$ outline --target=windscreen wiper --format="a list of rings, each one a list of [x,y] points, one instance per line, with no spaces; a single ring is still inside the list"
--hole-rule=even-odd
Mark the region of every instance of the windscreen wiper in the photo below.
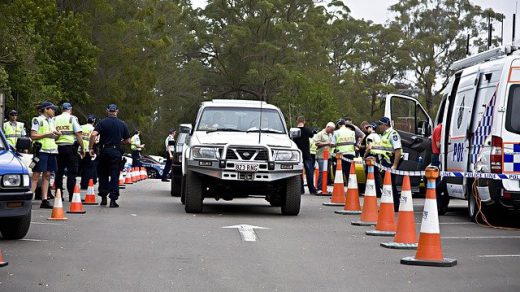
[[[241,132],[241,130],[233,128],[217,128],[215,129],[207,130],[206,133],[210,133],[218,131],[229,132]]]
[[[265,133],[269,133],[282,134],[283,132],[278,130],[272,129],[264,129],[266,128],[260,130],[262,131],[260,132]],[[261,131],[259,130],[261,129],[253,129],[251,130],[247,130],[246,133],[257,132]]]

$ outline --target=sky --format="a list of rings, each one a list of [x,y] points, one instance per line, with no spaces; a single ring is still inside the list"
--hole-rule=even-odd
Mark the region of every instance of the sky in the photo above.
[[[376,23],[382,23],[391,18],[391,14],[387,9],[398,1],[392,0],[344,0],[345,4],[350,8],[352,16],[356,18],[370,19]],[[504,14],[506,18],[504,21],[504,43],[510,43],[512,39],[512,17],[515,12],[517,4],[520,0],[472,0],[471,2],[482,7],[483,9],[490,8],[497,12]],[[196,7],[204,7],[208,1],[204,0],[192,0],[193,5]],[[494,23],[495,31],[494,35],[500,37],[501,31],[501,23]],[[516,33],[516,40],[520,39],[520,35],[519,26],[520,18],[517,14]]]

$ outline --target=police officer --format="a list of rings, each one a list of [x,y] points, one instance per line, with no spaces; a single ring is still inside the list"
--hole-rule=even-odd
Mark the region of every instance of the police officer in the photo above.
[[[33,172],[31,190],[34,194],[41,174],[43,173],[41,190],[42,196],[42,200],[40,208],[52,209],[52,207],[48,201],[48,196],[49,184],[51,173],[57,170],[57,162],[58,146],[54,140],[62,134],[56,130],[53,118],[55,114],[56,108],[51,102],[46,101],[41,103],[38,109],[41,115],[32,119],[31,138],[34,142],[33,147],[39,149],[37,155],[39,160],[33,168]]]
[[[120,206],[116,202],[119,197],[118,181],[121,161],[123,152],[122,145],[130,144],[130,137],[128,129],[124,122],[117,118],[118,112],[118,107],[114,103],[107,106],[107,117],[98,123],[91,134],[89,144],[89,151],[91,156],[95,156],[94,145],[99,135],[99,156],[97,169],[99,182],[99,195],[102,199],[100,205],[107,206],[107,196],[110,196],[110,208],[116,208]]]
[[[141,144],[140,135],[140,131],[136,130],[130,140],[131,144],[132,165],[132,167],[140,167],[142,166],[140,162],[141,152],[142,150],[145,146],[145,144]]]
[[[355,132],[351,128],[347,128],[345,120],[341,119],[337,122],[339,129],[334,132],[335,142],[335,152],[342,153],[344,157],[350,159],[354,159],[355,155],[355,147],[356,141]],[[347,181],[344,181],[345,186],[347,184],[350,172],[350,162],[342,160],[342,171]]]
[[[333,132],[335,128],[335,124],[332,122],[328,122],[325,128],[313,136],[313,140],[317,148],[316,155],[316,159],[318,163],[319,169],[319,173],[317,186],[316,186],[318,190],[317,194],[321,194],[322,184],[322,174],[325,169],[325,162],[330,157],[331,153],[330,149],[332,145],[331,139]],[[323,157],[325,149],[329,149],[329,157]],[[323,183],[327,184],[327,181],[323,182]]]
[[[56,139],[56,143],[58,146],[58,155],[57,159],[58,169],[56,173],[55,182],[57,189],[63,190],[63,176],[65,173],[65,168],[67,171],[67,188],[69,196],[69,202],[71,201],[76,183],[76,177],[78,173],[79,164],[78,147],[79,145],[79,154],[83,157],[85,152],[84,145],[82,141],[82,136],[81,127],[76,116],[72,115],[72,106],[69,102],[62,103],[62,114],[55,117],[55,122],[56,130],[62,134]]]
[[[165,149],[167,153],[166,162],[165,166],[163,170],[162,179],[163,182],[168,182],[168,176],[170,172],[172,164],[173,154],[175,147],[174,142],[175,144],[175,137],[176,131],[173,129],[169,129],[169,134],[165,140]],[[174,145],[169,145],[172,144]]]
[[[374,130],[378,127],[376,123],[369,123],[367,122],[364,127],[366,135],[365,139],[366,141],[366,148],[365,153],[363,158],[372,157],[376,158],[376,161],[388,160],[390,159],[386,159],[386,151],[382,150],[381,141],[381,136]],[[376,193],[377,197],[381,197],[381,188],[380,190],[381,182],[381,177],[379,172],[373,174],[374,175],[376,186]],[[365,168],[365,177],[367,177],[368,168]]]
[[[18,138],[26,135],[25,126],[24,128],[24,123],[18,122],[17,119],[18,115],[16,110],[11,110],[9,113],[9,121],[5,122],[3,125],[3,130],[9,144],[14,148],[16,147],[16,143]]]
[[[94,157],[90,155],[90,152],[86,152],[84,156],[81,161],[81,189],[87,189],[89,180],[92,179],[95,185],[97,182],[96,168],[96,164],[95,155]],[[94,125],[96,121],[96,117],[91,114],[87,116],[87,123],[82,125],[81,126],[83,144],[84,150],[89,148],[90,135],[94,129]]]
[[[378,124],[378,131],[381,135],[381,143],[380,147],[376,147],[384,153],[383,158],[380,162],[383,166],[391,168],[392,170],[396,170],[401,162],[402,146],[401,140],[400,136],[397,131],[392,128],[390,119],[387,117],[382,117],[379,121],[375,122]],[[395,173],[391,175],[392,183],[392,190],[393,194],[394,208],[396,212],[399,210],[399,195],[397,191],[396,177]]]

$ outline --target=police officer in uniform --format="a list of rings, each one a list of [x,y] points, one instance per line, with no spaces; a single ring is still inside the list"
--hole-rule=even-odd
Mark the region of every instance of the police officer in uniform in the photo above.
[[[58,169],[56,173],[55,182],[57,189],[63,190],[63,177],[66,168],[67,171],[67,188],[69,196],[69,202],[71,201],[76,183],[76,179],[78,172],[79,165],[78,146],[80,155],[83,157],[85,152],[84,145],[82,141],[82,136],[81,127],[76,116],[72,115],[72,105],[67,102],[62,104],[62,114],[55,117],[55,122],[56,130],[62,134],[56,139],[56,143],[58,146],[58,158],[57,156]]]
[[[386,158],[386,151],[382,150],[381,141],[381,136],[374,131],[377,127],[377,124],[375,123],[368,124],[368,121],[364,128],[367,134],[365,138],[366,142],[366,148],[365,153],[363,158],[365,159],[368,157],[373,157],[377,160],[375,161],[390,160]],[[379,172],[375,172],[374,175],[376,186],[376,193],[377,197],[381,197],[381,191],[380,186],[382,185],[381,181],[381,177]],[[368,169],[369,168],[365,168],[365,177],[367,177]]]
[[[140,159],[141,155],[142,148],[146,147],[145,146],[144,144],[141,144],[140,135],[140,131],[136,130],[130,140],[131,144],[132,165],[132,167],[141,167]]]
[[[57,171],[57,161],[58,147],[55,141],[61,134],[55,127],[53,118],[55,114],[56,108],[52,103],[47,101],[41,103],[38,109],[41,115],[32,119],[31,138],[34,142],[33,147],[39,149],[37,155],[39,160],[33,168],[33,172],[31,188],[31,192],[34,194],[41,174],[43,174],[41,190],[42,196],[42,200],[40,208],[52,209],[52,207],[48,201],[48,196],[49,184],[51,173]]]
[[[316,155],[316,159],[318,163],[319,169],[319,174],[317,186],[316,186],[318,191],[317,194],[321,194],[322,184],[322,174],[325,169],[325,161],[329,159],[333,151],[329,151],[329,157],[323,157],[325,149],[330,149],[332,145],[331,139],[333,132],[335,128],[335,124],[332,122],[328,122],[325,128],[313,136],[313,140],[317,148]],[[327,181],[323,182],[323,183],[327,184]]]
[[[388,167],[396,171],[401,161],[402,149],[402,145],[400,136],[397,131],[392,128],[390,119],[387,117],[382,117],[379,121],[375,122],[378,124],[378,130],[381,135],[381,143],[380,147],[376,147],[377,150],[381,150],[385,154],[381,157],[383,158],[380,162],[383,166]],[[400,197],[397,191],[396,179],[396,175],[392,173],[391,177],[392,181],[392,190],[393,194],[394,208],[396,212],[399,210]]]
[[[95,185],[97,182],[96,168],[96,164],[95,155],[93,158],[90,154],[90,152],[86,152],[84,156],[81,161],[81,189],[87,189],[89,180],[92,179]],[[96,120],[95,116],[91,114],[87,116],[87,123],[81,126],[83,145],[84,149],[88,149],[89,147],[90,136],[94,129],[94,125]]]
[[[350,159],[354,159],[355,155],[355,149],[356,139],[355,132],[351,129],[346,127],[346,123],[344,119],[340,119],[337,123],[339,129],[334,132],[335,142],[335,148],[334,152],[342,153],[344,157]],[[344,182],[345,186],[347,184],[350,172],[350,162],[342,160],[342,171],[346,179]]]
[[[97,169],[99,182],[99,195],[102,199],[100,206],[107,206],[107,195],[111,199],[110,204],[110,208],[116,208],[120,206],[116,202],[119,197],[119,192],[118,183],[120,167],[123,152],[122,145],[130,144],[130,137],[128,129],[124,122],[117,118],[118,112],[118,107],[114,103],[107,106],[107,117],[99,122],[95,127],[90,137],[89,146],[89,151],[91,156],[95,156],[94,147],[97,138],[99,135],[99,156]]]
[[[24,128],[24,123],[18,122],[17,119],[18,115],[16,110],[11,110],[9,113],[9,121],[5,122],[3,125],[3,130],[9,144],[14,148],[16,147],[16,143],[18,138],[26,135],[25,126]]]
[[[163,170],[162,179],[163,182],[167,182],[169,181],[168,176],[170,172],[172,164],[173,154],[175,146],[174,143],[175,143],[175,137],[176,131],[173,129],[169,129],[169,134],[165,140],[165,149],[167,153],[166,162],[165,166]]]

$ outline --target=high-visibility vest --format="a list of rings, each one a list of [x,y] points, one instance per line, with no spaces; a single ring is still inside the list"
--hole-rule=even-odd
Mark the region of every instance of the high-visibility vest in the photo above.
[[[94,129],[94,126],[91,124],[86,123],[88,124],[81,125],[82,135],[82,139],[84,147],[84,149],[88,149],[89,145],[90,136]]]
[[[33,119],[33,123],[39,123],[38,134],[45,134],[54,131],[55,129],[53,120],[49,120],[44,116],[40,116]],[[51,138],[41,138],[43,139],[36,140],[36,142],[40,142],[42,145],[41,152],[52,153],[57,153],[57,145],[55,139]]]
[[[341,127],[341,128],[337,130],[334,134],[336,138],[335,148],[339,153],[354,155],[355,153],[355,132],[349,129],[344,126]]]
[[[60,131],[62,135],[55,140],[58,145],[73,145],[75,138],[73,126],[73,122],[76,117],[67,113],[63,113],[55,118],[55,122],[56,130]]]
[[[17,124],[13,127],[12,123],[11,122],[7,122],[3,124],[3,130],[8,142],[11,146],[16,147],[16,143],[18,138],[21,137],[24,129],[24,123],[18,122],[14,122]]]
[[[392,144],[390,140],[390,138],[394,133],[398,135],[397,131],[390,129],[392,130],[388,130],[382,135],[380,144],[378,145],[373,145],[372,148],[371,153],[380,153],[385,156],[386,161],[387,160],[388,162],[393,155],[394,149]]]
[[[140,137],[137,135],[133,135],[131,139],[131,150],[141,150],[141,148],[139,147],[137,147],[141,145]]]
[[[312,138],[309,138],[310,150],[310,154],[312,155],[316,155],[317,147]]]

